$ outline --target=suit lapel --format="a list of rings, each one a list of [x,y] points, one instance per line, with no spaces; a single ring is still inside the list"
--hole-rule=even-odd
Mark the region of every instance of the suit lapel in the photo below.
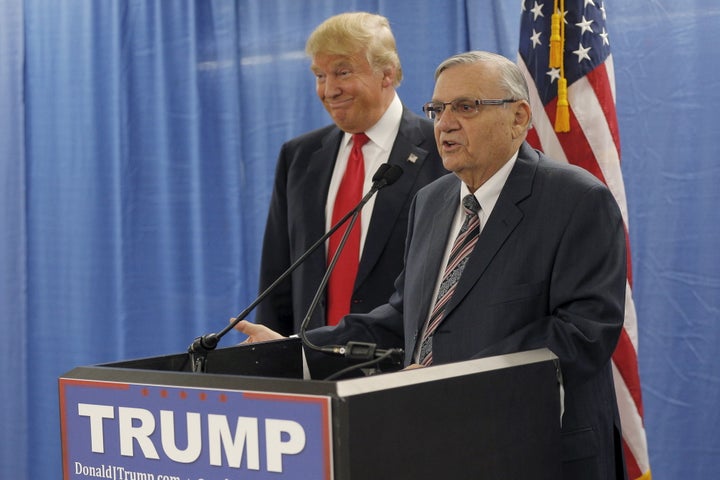
[[[435,302],[434,290],[444,267],[442,264],[448,241],[452,242],[455,238],[450,238],[452,225],[456,211],[458,207],[460,182],[451,182],[439,200],[436,208],[431,207],[436,212],[431,220],[432,226],[430,237],[425,244],[425,248],[421,256],[423,263],[423,268],[420,278],[421,284],[419,290],[420,294],[418,297],[422,303],[418,317],[414,320],[418,322],[416,332],[423,326]]]
[[[307,231],[306,239],[307,243],[303,248],[303,250],[309,247],[325,234],[326,230],[325,224],[326,220],[325,211],[329,186],[340,143],[343,133],[339,129],[334,128],[322,138],[320,148],[311,154],[307,163],[308,174],[301,177],[307,182],[302,185],[302,200],[312,207],[303,210],[309,214],[303,219],[301,228]],[[316,284],[303,286],[309,292],[314,292],[327,269],[326,251],[321,246],[316,253],[307,258],[304,267],[309,278],[315,279]],[[325,325],[326,312],[324,302],[320,302],[317,306],[309,325],[310,328],[315,328]]]
[[[323,137],[320,148],[313,152],[307,165],[308,174],[304,176],[308,183],[303,186],[303,193],[306,197],[309,205],[315,205],[318,210],[311,209],[314,213],[309,217],[305,219],[307,229],[311,232],[308,236],[309,239],[317,239],[326,233],[326,223],[325,209],[330,181],[343,133],[343,132],[336,128]]]
[[[392,233],[391,227],[395,225],[404,205],[409,205],[411,200],[410,196],[417,177],[428,155],[428,151],[419,146],[424,140],[418,121],[404,108],[398,134],[392,148],[389,158],[388,163],[399,166],[404,171],[398,181],[391,186],[378,192],[377,197],[359,266],[355,286],[361,285],[375,266]]]
[[[531,194],[532,183],[537,165],[537,154],[528,146],[524,144],[494,208],[484,227],[457,286],[455,292],[446,309],[445,316],[449,315],[455,307],[459,304],[478,281],[512,232],[522,220],[524,214],[517,204]]]

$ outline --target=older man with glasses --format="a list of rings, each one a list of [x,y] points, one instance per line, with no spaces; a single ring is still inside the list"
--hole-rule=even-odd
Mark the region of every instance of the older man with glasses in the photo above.
[[[433,98],[423,109],[433,122],[436,143],[445,167],[454,174],[441,178],[418,192],[411,207],[406,247],[405,268],[388,303],[365,315],[347,315],[336,328],[325,327],[307,332],[307,338],[315,345],[346,344],[350,341],[373,342],[383,348],[404,348],[406,365],[416,368],[547,347],[559,358],[565,395],[561,448],[563,479],[601,480],[625,478],[620,428],[610,361],[623,325],[626,275],[625,237],[622,216],[610,191],[592,175],[577,167],[551,160],[524,142],[532,121],[527,86],[518,66],[503,57],[485,52],[469,52],[448,58],[436,70]],[[243,321],[238,327],[256,341],[277,338],[275,333]],[[324,361],[321,354],[307,350],[310,368]]]

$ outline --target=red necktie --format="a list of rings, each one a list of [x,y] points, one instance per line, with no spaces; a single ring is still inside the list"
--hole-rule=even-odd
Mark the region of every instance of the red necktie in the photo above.
[[[336,325],[344,315],[348,314],[350,310],[350,304],[359,263],[360,253],[361,224],[359,216],[334,267],[329,280],[327,295],[328,304],[327,325]],[[370,139],[363,133],[353,134],[352,148],[344,174],[338,190],[333,209],[331,224],[335,224],[359,203],[362,198],[362,193],[365,176],[364,161],[362,146]],[[327,258],[329,263],[336,251],[345,230],[341,228],[330,237]]]

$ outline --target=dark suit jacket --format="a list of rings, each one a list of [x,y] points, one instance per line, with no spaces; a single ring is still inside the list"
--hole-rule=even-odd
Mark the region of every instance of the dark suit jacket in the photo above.
[[[325,206],[330,181],[343,133],[338,127],[333,125],[296,137],[283,145],[277,163],[274,187],[265,231],[260,272],[260,292],[270,285],[298,258],[325,233]],[[397,182],[378,192],[357,275],[352,299],[351,312],[364,313],[386,302],[394,290],[393,283],[402,269],[409,206],[415,193],[421,188],[446,173],[436,149],[432,123],[404,108],[399,130],[387,162],[400,166],[404,172]],[[321,247],[292,273],[292,277],[278,286],[257,308],[255,320],[285,335],[289,335],[297,332],[326,270],[326,251]],[[325,325],[326,308],[324,296],[309,323],[310,328]]]
[[[438,364],[546,347],[559,356],[565,391],[565,411],[562,422],[562,445],[564,478],[585,480],[624,478],[620,431],[610,360],[623,325],[626,276],[626,257],[624,227],[620,211],[609,190],[585,170],[551,161],[525,143],[481,235],[433,339],[433,361]],[[376,342],[381,347],[404,347],[408,364],[432,303],[432,296],[453,216],[458,206],[460,182],[455,175],[447,175],[420,191],[411,207],[404,272],[396,281],[396,291],[388,303],[368,314],[346,316],[336,329],[324,328],[308,332],[308,337],[315,345],[344,344],[351,340]],[[310,370],[319,369],[322,359],[310,355]]]

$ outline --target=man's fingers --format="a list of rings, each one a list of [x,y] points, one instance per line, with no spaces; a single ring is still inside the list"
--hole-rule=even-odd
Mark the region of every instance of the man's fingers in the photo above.
[[[264,326],[253,323],[246,320],[242,320],[233,327],[238,331],[248,336],[248,337],[243,343],[248,343],[261,342],[280,339],[284,337],[276,332]],[[232,318],[231,322],[235,320]]]

